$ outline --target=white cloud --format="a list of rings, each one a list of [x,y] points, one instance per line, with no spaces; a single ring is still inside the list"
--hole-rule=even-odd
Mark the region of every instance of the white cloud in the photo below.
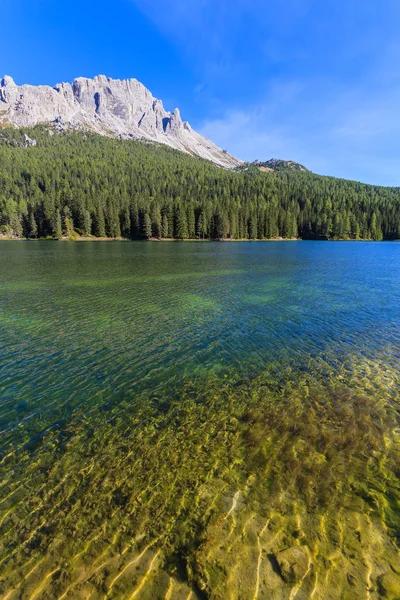
[[[189,118],[196,129],[232,153],[247,160],[266,159],[275,156],[299,161],[315,172],[384,184],[400,185],[400,120],[397,113],[400,100],[400,46],[398,40],[400,13],[398,0],[381,0],[381,4],[372,2],[354,3],[344,0],[328,3],[317,0],[286,0],[285,4],[266,0],[152,0],[132,0],[176,46],[198,79],[198,85],[190,90],[190,102],[194,109]]]
[[[308,86],[295,83],[273,87],[265,101],[249,108],[230,109],[217,118],[204,120],[198,127],[201,133],[243,160],[265,160],[274,157],[298,161],[317,173],[349,178],[385,185],[400,185],[400,121],[398,117],[398,107],[400,103],[400,88],[389,91],[387,97],[381,90],[368,94],[363,90],[342,90],[334,94],[327,86],[318,97],[318,91],[322,86],[317,82],[309,82]]]

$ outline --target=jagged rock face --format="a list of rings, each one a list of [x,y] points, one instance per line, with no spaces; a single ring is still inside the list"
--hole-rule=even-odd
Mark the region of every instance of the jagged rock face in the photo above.
[[[116,80],[100,75],[92,79],[80,77],[69,83],[58,84],[53,88],[46,86],[16,85],[11,77],[5,76],[0,82],[0,125],[24,126],[28,127],[43,123],[52,123],[61,131],[72,129],[89,130],[100,134],[114,137],[144,139],[168,145],[179,150],[205,158],[224,167],[235,167],[242,163],[193,130],[187,122],[183,122],[178,109],[171,113],[165,110],[161,101],[153,97],[150,91],[136,79]]]

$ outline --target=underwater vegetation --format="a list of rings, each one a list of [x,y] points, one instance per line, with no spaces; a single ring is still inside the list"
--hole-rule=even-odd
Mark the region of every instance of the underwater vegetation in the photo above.
[[[399,367],[400,245],[303,242],[296,244],[62,244],[2,242],[0,308],[0,598],[16,599],[236,599],[379,599],[399,597]]]
[[[400,598],[400,474],[399,379],[397,366],[356,358],[335,370],[316,360],[304,371],[287,370],[277,376],[272,366],[252,381],[229,378],[191,382],[175,397],[148,396],[98,407],[86,417],[78,411],[34,437],[28,423],[2,448],[0,500],[0,596],[5,599],[185,599],[309,599]]]
[[[334,369],[320,359],[311,361],[307,369],[274,370],[273,364],[252,380],[216,377],[187,382],[179,394],[148,394],[93,408],[88,415],[77,409],[51,427],[26,422],[2,440],[0,492],[0,597],[7,600],[48,599],[229,599],[312,600],[400,598],[400,395],[398,363],[355,357]]]

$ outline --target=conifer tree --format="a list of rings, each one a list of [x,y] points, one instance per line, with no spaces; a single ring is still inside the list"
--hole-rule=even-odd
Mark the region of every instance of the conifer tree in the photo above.
[[[257,166],[246,166],[244,170],[228,171],[166,147],[148,145],[137,141],[114,140],[95,135],[74,132],[50,136],[45,128],[38,127],[33,130],[19,130],[3,129],[0,139],[0,225],[2,233],[42,237],[59,235],[59,214],[63,234],[69,236],[86,235],[139,238],[155,236],[186,238],[273,238],[279,235],[285,237],[352,239],[398,239],[400,234],[400,188],[386,188],[294,171],[261,172]],[[24,146],[24,133],[37,140],[37,145],[26,153]]]
[[[144,237],[148,238],[152,237],[152,226],[151,219],[148,213],[146,212],[144,213],[143,222],[143,233]]]
[[[168,217],[165,213],[162,217],[162,237],[165,238],[169,238],[169,228]]]
[[[33,210],[31,210],[29,214],[28,222],[28,226],[27,237],[34,238],[36,238],[38,234],[38,229]]]
[[[53,227],[53,236],[57,239],[61,239],[62,237],[62,223],[60,211],[57,209],[54,220]]]

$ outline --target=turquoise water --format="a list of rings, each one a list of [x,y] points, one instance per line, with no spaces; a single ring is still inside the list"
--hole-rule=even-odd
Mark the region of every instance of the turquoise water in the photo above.
[[[398,400],[398,368],[400,356],[400,244],[379,242],[202,243],[112,242],[77,243],[32,241],[0,243],[0,445],[2,472],[0,519],[5,542],[0,548],[0,589],[10,598],[125,598],[148,578],[146,569],[133,576],[121,557],[136,539],[147,540],[148,561],[164,559],[149,597],[164,597],[169,585],[178,586],[176,598],[201,596],[204,575],[175,576],[177,554],[162,547],[153,555],[161,536],[172,536],[171,514],[176,510],[181,529],[167,542],[183,554],[215,524],[201,521],[205,513],[199,498],[215,495],[215,518],[249,491],[261,458],[242,466],[253,452],[242,450],[248,443],[265,446],[270,421],[286,432],[285,414],[297,413],[316,388],[322,405],[306,413],[323,421],[326,407],[341,406],[341,400],[331,401],[333,387],[338,384],[335,396],[351,406],[346,417],[328,413],[327,426],[355,414],[354,431],[360,430],[360,457],[367,457],[385,446],[369,416],[384,402],[393,407]],[[267,373],[269,383],[284,389],[292,374],[294,383],[281,396],[290,398],[287,411],[264,423],[256,408],[274,412],[259,390],[267,385],[258,379]],[[318,456],[330,456],[329,444],[319,440],[308,442]],[[346,453],[352,433],[340,436],[335,423],[336,447]],[[157,501],[147,492],[166,482],[158,497],[158,513],[144,507]],[[248,550],[265,528],[261,520],[245,545]],[[391,486],[391,462],[385,458],[378,464]],[[86,512],[83,498],[95,497],[99,512]],[[80,561],[99,566],[83,578]],[[279,469],[293,469],[289,445],[287,464],[282,457]],[[267,500],[272,492],[259,486],[253,493]],[[238,597],[254,598],[254,583]],[[159,519],[161,524],[154,531],[143,524]],[[188,490],[193,490],[192,504],[184,508]],[[209,576],[210,599],[218,587]],[[389,542],[381,544],[383,556],[389,556]],[[318,525],[310,521],[304,531],[317,531]],[[394,516],[387,517],[379,517],[393,528]],[[256,416],[241,411],[242,400]],[[132,471],[124,456],[136,458]],[[142,450],[153,457],[149,465],[141,454]],[[64,534],[63,550],[54,550]],[[92,549],[92,537],[104,544]],[[187,572],[203,572],[194,563]],[[257,503],[251,514],[264,514]],[[318,363],[318,380],[310,380]],[[277,599],[287,596],[276,586]],[[364,460],[348,464],[349,472]],[[144,543],[140,540],[137,552],[140,558]],[[326,588],[313,597],[325,598]],[[333,540],[327,535],[327,554]],[[192,391],[210,388],[210,394]],[[360,411],[359,393],[366,413]],[[372,428],[366,435],[364,421]],[[393,506],[385,498],[381,506]],[[309,541],[314,557],[319,554]],[[343,471],[335,466],[335,477]],[[237,539],[245,539],[241,528]],[[71,566],[70,555],[78,561]]]

